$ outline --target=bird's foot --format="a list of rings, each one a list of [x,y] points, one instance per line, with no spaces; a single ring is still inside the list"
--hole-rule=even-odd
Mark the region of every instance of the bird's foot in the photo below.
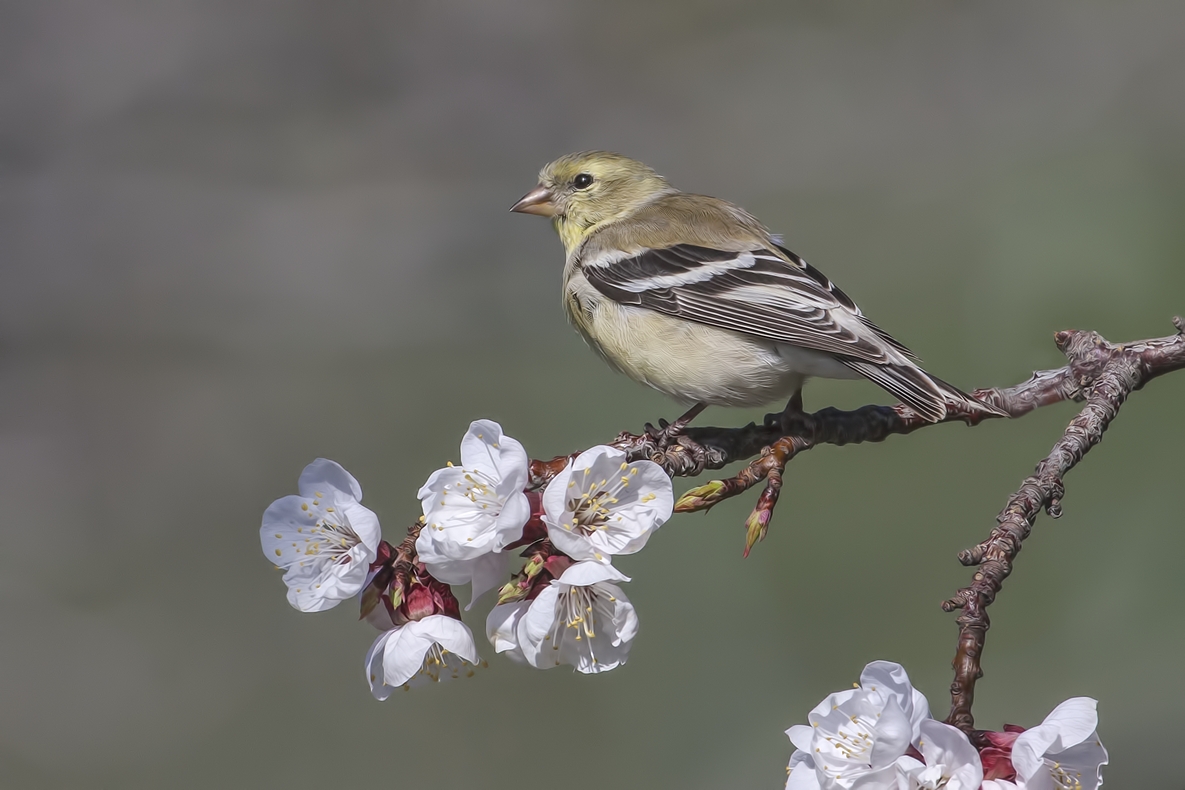
[[[706,404],[697,403],[672,423],[660,418],[658,429],[650,423],[645,423],[644,432],[658,447],[663,448],[670,446],[682,435],[688,424],[706,408]]]
[[[666,419],[660,418],[657,427],[648,422],[644,424],[643,434],[649,442],[659,449],[665,449],[677,444],[680,437],[684,435],[687,422],[679,420],[669,423]]]
[[[708,448],[686,435],[685,428],[706,406],[702,404],[697,404],[672,423],[660,418],[658,428],[649,423],[645,424],[643,432],[637,435],[625,432],[619,435],[613,445],[625,451],[633,458],[645,458],[660,464],[671,476],[693,476],[702,473],[707,466],[711,457]]]
[[[783,436],[799,435],[804,432],[803,425],[810,417],[805,411],[801,388],[791,396],[783,411],[764,415],[763,425],[768,428],[777,428]]]
[[[670,476],[696,476],[707,468],[712,457],[709,449],[685,434],[678,423],[668,423],[661,419],[658,428],[648,423],[642,433],[637,435],[623,431],[612,444],[625,451],[631,459],[648,459],[660,465]]]

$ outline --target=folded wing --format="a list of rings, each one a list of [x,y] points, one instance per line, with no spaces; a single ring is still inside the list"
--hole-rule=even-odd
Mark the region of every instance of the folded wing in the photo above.
[[[927,418],[935,421],[945,417],[947,398],[969,400],[966,395],[926,374],[912,362],[914,354],[862,315],[853,301],[818,271],[788,250],[755,249],[739,253],[686,244],[644,251],[627,257],[606,255],[581,262],[582,273],[591,285],[614,302],[642,307],[679,318],[827,353],[884,388]]]

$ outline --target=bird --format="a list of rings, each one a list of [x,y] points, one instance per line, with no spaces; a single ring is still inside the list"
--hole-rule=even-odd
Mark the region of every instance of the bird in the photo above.
[[[563,305],[570,321],[587,342],[612,368],[691,407],[674,425],[679,430],[707,406],[759,406],[789,396],[786,408],[801,407],[801,389],[808,378],[870,379],[930,423],[943,420],[953,404],[965,413],[1000,414],[997,410],[924,371],[908,348],[864,316],[856,304],[821,272],[781,244],[781,240],[744,209],[722,199],[679,191],[648,165],[609,151],[588,151],[562,156],[541,169],[538,185],[510,207],[513,212],[550,217],[564,246]]]

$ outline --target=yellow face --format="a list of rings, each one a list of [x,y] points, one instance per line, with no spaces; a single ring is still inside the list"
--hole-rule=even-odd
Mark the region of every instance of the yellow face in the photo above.
[[[618,154],[597,151],[566,155],[549,164],[540,172],[540,184],[520,200],[511,210],[551,217],[569,251],[591,230],[602,223],[627,216],[657,195],[670,190],[666,181],[646,165]]]

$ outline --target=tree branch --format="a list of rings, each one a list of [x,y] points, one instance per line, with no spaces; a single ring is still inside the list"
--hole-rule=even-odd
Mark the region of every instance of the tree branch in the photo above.
[[[952,706],[947,722],[965,731],[979,746],[983,743],[971,712],[976,681],[982,676],[980,659],[990,622],[985,609],[994,601],[1041,509],[1058,518],[1064,490],[1062,479],[1100,439],[1129,395],[1160,375],[1185,368],[1185,321],[1177,316],[1175,336],[1112,345],[1096,332],[1072,330],[1055,333],[1055,341],[1070,363],[1062,368],[1036,372],[1026,381],[1011,387],[975,390],[971,395],[1015,419],[1043,406],[1069,400],[1087,402],[1046,457],[1008,501],[988,539],[958,555],[964,566],[979,566],[970,585],[942,604],[945,611],[962,610],[957,618],[959,637],[951,688]],[[932,425],[906,405],[885,406],[869,405],[849,412],[830,408],[807,414],[795,400],[785,413],[767,415],[761,426],[754,423],[738,428],[700,427],[674,432],[650,429],[638,435],[622,432],[612,444],[627,452],[631,460],[651,459],[673,476],[690,476],[758,456],[735,476],[691,489],[676,504],[676,511],[704,510],[761,482],[767,483],[749,520],[746,551],[765,534],[779,494],[785,465],[797,455],[820,444],[840,445],[879,441]],[[540,489],[575,456],[565,455],[546,461],[531,461],[530,488]],[[994,416],[952,405],[944,422],[962,421],[971,426]]]
[[[945,611],[962,610],[956,620],[959,628],[958,646],[953,665],[955,676],[951,686],[952,706],[946,722],[966,731],[974,741],[983,737],[974,728],[972,709],[976,681],[983,675],[980,660],[990,622],[986,609],[994,601],[1041,509],[1054,518],[1060,517],[1064,477],[1100,439],[1129,395],[1160,375],[1185,367],[1185,322],[1175,317],[1176,336],[1113,346],[1095,332],[1059,332],[1055,340],[1069,360],[1068,379],[1076,391],[1075,401],[1085,397],[1086,405],[1070,423],[1050,452],[1008,500],[987,540],[959,554],[959,561],[968,566],[979,566],[970,584],[942,604]]]
[[[911,433],[920,428],[941,423],[929,423],[905,404],[892,406],[870,405],[851,411],[826,408],[814,413],[786,412],[767,415],[762,425],[753,423],[737,428],[709,427],[689,427],[668,443],[655,433],[632,434],[624,431],[610,444],[627,452],[631,460],[649,459],[659,464],[673,477],[692,476],[761,454],[780,440],[793,440],[795,454],[821,444],[840,445],[882,441],[892,435]],[[998,408],[1012,417],[1019,417],[1039,407],[1075,398],[1079,390],[1069,368],[1035,372],[1030,379],[1012,387],[975,390],[971,395]],[[531,461],[531,488],[541,488],[567,465],[574,454],[558,456],[548,461]],[[732,481],[720,481],[737,488],[730,494],[716,498],[711,504],[741,492],[767,476],[770,463],[759,459]],[[949,405],[945,422],[962,421],[971,426],[994,416]]]

